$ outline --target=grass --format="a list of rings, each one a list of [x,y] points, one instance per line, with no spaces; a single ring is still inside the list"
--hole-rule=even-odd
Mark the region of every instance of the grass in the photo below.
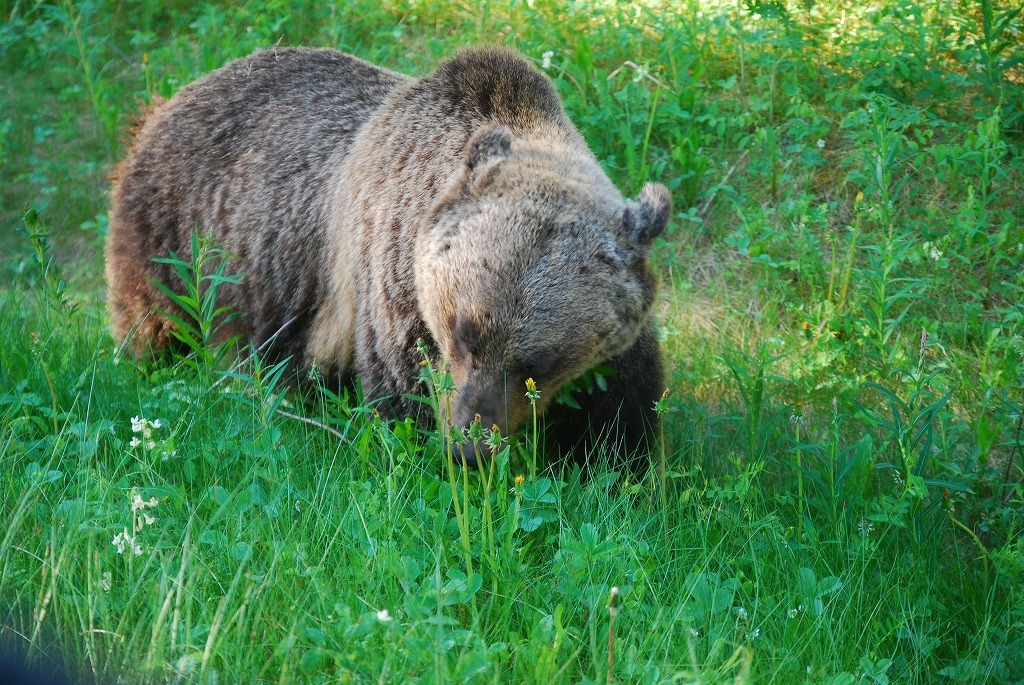
[[[844,3],[508,3],[353,2],[332,7],[302,0],[279,0],[265,6],[142,2],[0,3],[0,270],[0,634],[0,652],[34,664],[56,664],[76,682],[556,682],[1012,683],[1024,674],[1024,548],[1021,541],[1024,393],[1024,296],[1022,19],[1019,9],[985,1],[935,5]],[[538,462],[532,426],[507,441],[478,432],[496,456],[482,473],[453,466],[446,437],[419,434],[408,421],[384,421],[355,397],[316,396],[280,385],[281,369],[203,349],[163,364],[121,357],[108,333],[101,278],[109,172],[124,151],[126,130],[143,106],[231,59],[275,43],[332,46],[416,75],[465,43],[512,44],[547,70],[592,149],[625,193],[656,179],[672,188],[677,215],[651,255],[663,285],[655,313],[669,369],[667,397],[658,404],[665,439],[646,474],[622,474],[599,450],[590,476]],[[203,340],[216,305],[196,280],[197,320],[191,337]],[[434,370],[435,402],[449,391]]]

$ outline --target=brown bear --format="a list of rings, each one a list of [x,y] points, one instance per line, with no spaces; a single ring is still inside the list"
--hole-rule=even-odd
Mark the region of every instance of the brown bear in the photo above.
[[[152,282],[179,287],[168,265],[152,261],[171,252],[188,258],[193,231],[210,234],[237,259],[232,268],[244,275],[242,285],[223,288],[220,301],[243,314],[233,325],[271,357],[317,367],[341,384],[359,379],[368,399],[382,398],[391,415],[415,414],[420,356],[415,345],[420,338],[445,360],[456,386],[447,420],[465,427],[479,414],[484,424],[512,432],[531,411],[523,382],[535,378],[556,450],[593,444],[590,438],[610,438],[628,452],[645,447],[662,381],[660,354],[650,315],[656,285],[646,263],[649,244],[665,227],[670,211],[669,192],[661,185],[647,184],[635,200],[625,202],[566,115],[551,81],[516,52],[492,47],[462,50],[423,79],[413,79],[329,49],[269,49],[235,61],[187,86],[148,115],[120,168],[113,188],[106,270],[114,334],[139,353],[168,346],[172,324],[163,314],[173,308]],[[560,388],[599,363],[615,369],[606,390],[578,396],[579,409],[551,403]]]

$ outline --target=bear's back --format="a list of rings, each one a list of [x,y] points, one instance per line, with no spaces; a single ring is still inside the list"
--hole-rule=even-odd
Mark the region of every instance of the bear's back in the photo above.
[[[316,301],[322,269],[315,261],[323,252],[328,189],[357,132],[393,89],[412,80],[334,50],[301,49],[267,49],[233,62],[183,88],[173,99],[157,107],[140,128],[128,157],[120,166],[114,191],[107,268],[115,335],[126,338],[152,308],[167,310],[170,304],[148,284],[150,280],[174,284],[169,268],[149,260],[172,251],[187,258],[192,230],[213,234],[229,252],[238,256],[231,270],[246,273],[244,286],[222,289],[222,302],[246,314],[239,324],[259,346],[279,331],[273,356],[295,355],[302,349],[310,313]],[[141,338],[158,345],[164,342],[166,330],[150,330],[142,323]]]

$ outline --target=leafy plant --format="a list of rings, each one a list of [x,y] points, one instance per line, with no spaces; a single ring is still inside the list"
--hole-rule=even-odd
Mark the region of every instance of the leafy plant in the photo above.
[[[244,275],[227,272],[232,255],[220,248],[211,238],[192,232],[190,258],[186,260],[172,252],[169,257],[153,258],[155,262],[170,265],[185,291],[178,293],[168,284],[153,282],[154,287],[167,296],[176,309],[162,313],[176,326],[172,333],[200,363],[201,368],[212,369],[232,347],[238,336],[221,341],[219,333],[241,314],[218,304],[218,294],[223,286],[240,284]]]

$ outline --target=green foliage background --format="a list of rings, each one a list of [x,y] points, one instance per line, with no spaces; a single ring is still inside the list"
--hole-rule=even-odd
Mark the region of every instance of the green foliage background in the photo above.
[[[1024,552],[1021,531],[1024,389],[1024,159],[1024,40],[1020,5],[982,2],[490,2],[362,1],[345,3],[33,2],[0,2],[0,538],[0,650],[35,663],[55,663],[82,682],[538,682],[1024,683]],[[489,473],[452,468],[441,437],[418,435],[409,422],[384,421],[352,397],[301,398],[255,356],[200,352],[159,366],[121,358],[107,332],[101,273],[109,175],[124,152],[129,125],[148,104],[233,58],[276,44],[335,47],[398,70],[421,75],[462,44],[512,44],[554,78],[570,114],[613,179],[629,194],[653,178],[672,188],[677,215],[652,254],[663,287],[655,312],[669,367],[661,449],[638,481],[596,452],[591,475],[536,464],[532,428],[498,449]]]

